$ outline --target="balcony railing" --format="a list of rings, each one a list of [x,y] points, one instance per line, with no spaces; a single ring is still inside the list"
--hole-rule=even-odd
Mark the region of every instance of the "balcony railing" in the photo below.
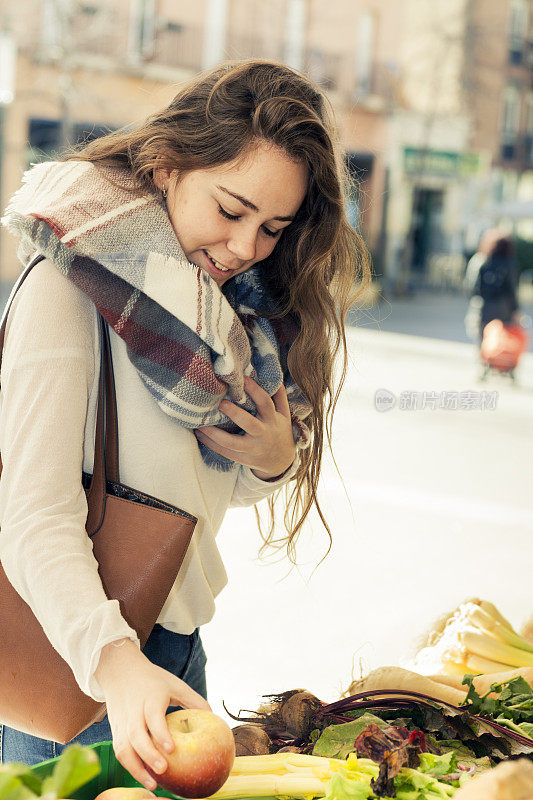
[[[178,21],[156,18],[149,30],[133,29],[130,14],[111,3],[93,7],[90,15],[80,11],[70,19],[67,30],[65,20],[61,21],[57,36],[48,29],[46,37],[37,28],[32,42],[25,40],[25,51],[41,59],[76,65],[83,64],[91,56],[104,59],[109,69],[119,71],[124,68],[142,69],[150,65],[179,70],[198,72],[203,67],[204,27],[182,24]],[[357,75],[355,53],[351,52],[327,52],[318,48],[309,47],[304,53],[303,71],[328,92],[335,93],[340,100],[348,105],[354,104],[378,111],[386,109],[395,98],[397,77],[393,66],[375,62],[365,76]],[[278,61],[284,61],[284,42],[279,38],[258,35],[244,36],[228,30],[226,37],[224,57],[234,59],[250,57],[271,58]]]

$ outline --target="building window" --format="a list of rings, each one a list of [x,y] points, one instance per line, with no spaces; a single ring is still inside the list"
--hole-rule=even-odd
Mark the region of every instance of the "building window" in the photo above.
[[[47,160],[58,156],[61,148],[61,124],[58,119],[30,118],[28,122],[28,164]],[[73,145],[87,144],[93,140],[110,132],[115,128],[89,123],[74,123],[72,127],[72,141],[68,144]]]
[[[512,0],[510,9],[509,32],[509,58],[511,63],[516,64],[522,64],[524,57],[524,47],[528,33],[529,15],[528,0]]]
[[[507,86],[504,93],[503,108],[502,133],[505,140],[515,140],[518,133],[520,122],[520,94],[518,88],[514,86]]]
[[[516,155],[516,149],[517,139],[520,123],[521,100],[518,88],[514,86],[507,86],[504,92],[503,98],[502,119],[502,158],[507,159],[513,159]]]
[[[357,93],[362,96],[369,94],[372,89],[372,81],[375,50],[376,28],[376,18],[374,14],[370,12],[365,12],[360,15],[357,28],[356,41],[355,66]]]

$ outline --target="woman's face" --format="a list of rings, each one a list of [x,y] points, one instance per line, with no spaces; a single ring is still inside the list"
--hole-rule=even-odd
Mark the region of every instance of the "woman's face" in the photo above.
[[[214,168],[193,170],[177,181],[177,171],[155,170],[155,181],[159,188],[167,189],[167,208],[174,231],[188,260],[207,272],[220,286],[230,278],[266,258],[273,250],[280,238],[284,229],[290,225],[305,197],[307,186],[307,169],[304,164],[292,162],[282,149],[262,141],[256,149],[241,166],[235,162]]]

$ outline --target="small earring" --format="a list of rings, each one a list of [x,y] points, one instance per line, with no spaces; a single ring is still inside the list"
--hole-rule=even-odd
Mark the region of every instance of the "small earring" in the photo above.
[[[166,199],[167,195],[167,190],[165,186],[163,186],[162,191],[163,198]]]

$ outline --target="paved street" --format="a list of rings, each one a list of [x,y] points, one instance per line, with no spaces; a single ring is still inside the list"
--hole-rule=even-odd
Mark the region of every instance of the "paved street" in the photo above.
[[[531,437],[532,431],[533,355],[527,354],[519,368],[519,388],[495,377],[480,385],[472,345],[364,329],[349,331],[351,366],[334,425],[334,451],[342,481],[328,457],[321,482],[321,499],[333,532],[333,547],[327,559],[313,572],[327,541],[315,516],[305,528],[298,551],[300,567],[289,572],[286,561],[259,563],[256,558],[260,542],[252,509],[231,510],[218,537],[230,582],[219,597],[215,619],[204,628],[203,638],[208,655],[208,683],[213,709],[224,716],[222,700],[231,712],[258,707],[260,695],[303,686],[326,700],[334,700],[359,671],[399,661],[410,652],[414,641],[434,618],[470,596],[483,596],[496,603],[517,626],[533,611],[533,587],[531,579],[533,522]],[[441,393],[445,391],[497,392],[495,409],[399,409],[400,394],[411,390]],[[395,393],[398,401],[391,411],[377,412],[373,398],[378,388]]]
[[[413,296],[382,301],[379,305],[373,308],[361,310],[351,315],[352,322],[370,330],[386,331],[466,343],[470,341],[466,334],[464,320],[469,298],[460,293],[420,291]],[[530,325],[533,318],[533,304],[528,302],[524,292],[524,298],[520,303],[521,310],[529,317]],[[530,340],[529,349],[533,352],[533,336],[530,328]],[[530,291],[527,298],[531,297]]]

